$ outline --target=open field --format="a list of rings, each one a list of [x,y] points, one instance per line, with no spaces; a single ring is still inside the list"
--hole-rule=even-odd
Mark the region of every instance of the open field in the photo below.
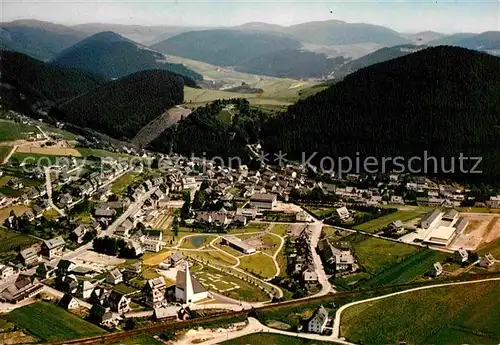
[[[409,255],[418,252],[419,248],[409,245],[381,239],[354,234],[343,239],[353,244],[355,254],[360,263],[367,272],[373,274],[379,271],[383,268],[396,263],[401,262]]]
[[[55,164],[59,156],[60,157],[66,157],[63,155],[50,155],[46,154],[28,153],[22,153],[17,151],[10,157],[10,162],[17,161],[20,165],[21,163],[30,164],[34,164],[40,166],[47,166]]]
[[[450,257],[450,254],[413,246],[401,243],[356,234],[352,234],[341,239],[350,243],[357,261],[361,268],[360,272],[342,277],[335,278],[331,282],[340,288],[349,290],[355,288],[405,283],[417,281],[425,279],[425,275],[430,271],[432,264],[438,261],[442,263],[447,274],[454,272],[456,268],[445,264],[446,259]]]
[[[109,157],[115,159],[123,158],[127,158],[134,157],[124,153],[120,153],[112,152],[100,149],[82,148],[77,148],[77,149],[81,155],[82,156],[86,157],[87,156],[92,156],[96,157],[103,158]]]
[[[37,302],[14,310],[4,317],[6,319],[18,325],[39,339],[46,341],[58,341],[102,334],[106,332],[98,327],[69,313],[63,309],[56,306],[56,305],[44,302]]]
[[[242,337],[230,340],[220,343],[224,345],[260,345],[264,344],[275,345],[312,345],[335,344],[331,342],[326,342],[295,337],[277,334],[267,333],[255,333],[248,335]]]
[[[204,76],[206,80],[214,80],[221,81],[228,85],[235,86],[239,86],[244,82],[253,88],[259,88],[264,91],[262,96],[271,99],[286,99],[292,102],[299,98],[301,90],[308,90],[312,95],[311,87],[319,83],[315,81],[300,81],[292,79],[263,76],[251,74],[235,71],[230,68],[222,68],[217,66],[202,62],[181,57],[169,55],[169,61],[176,63],[181,63]],[[256,98],[258,94],[249,94]]]
[[[361,304],[348,308],[343,312],[341,322],[341,336],[354,343],[373,344],[396,344],[403,341],[409,344],[498,344],[500,340],[500,314],[498,310],[500,306],[500,282],[485,282],[472,284],[453,286],[417,291]]]
[[[1,226],[4,222],[9,216],[11,211],[15,211],[16,216],[19,216],[29,209],[29,207],[22,205],[13,205],[15,206],[10,206],[3,208],[0,209],[0,224]]]
[[[49,156],[53,155],[58,156],[64,156],[81,157],[81,153],[77,149],[73,148],[65,147],[45,147],[23,146],[19,146],[16,152],[30,154],[45,155]]]
[[[0,227],[0,259],[6,260],[15,257],[16,253],[20,250],[28,247],[39,242],[37,239],[24,234],[5,229]]]
[[[8,146],[0,146],[0,165],[3,161],[8,155],[12,149],[12,147]]]
[[[271,258],[261,253],[258,252],[255,254],[244,256],[240,258],[240,265],[237,267],[244,270],[259,277],[266,278],[273,277],[276,273],[276,269],[274,264]]]
[[[0,119],[0,141],[12,141],[20,139],[27,139],[30,133],[39,133],[39,130],[35,126],[31,125],[27,125],[3,119]]]
[[[370,232],[376,232],[381,229],[387,226],[392,222],[397,220],[401,220],[402,222],[406,222],[424,215],[427,211],[422,209],[408,210],[401,210],[379,218],[370,221],[356,226],[355,225],[354,229],[359,230]]]

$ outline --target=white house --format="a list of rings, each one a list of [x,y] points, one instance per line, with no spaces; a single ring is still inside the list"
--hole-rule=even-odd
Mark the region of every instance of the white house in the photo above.
[[[324,332],[326,325],[328,321],[328,313],[325,308],[321,305],[313,314],[311,318],[309,320],[307,324],[308,329],[307,327],[308,332],[313,333],[321,334]]]
[[[495,262],[495,260],[492,254],[490,253],[489,253],[485,255],[481,257],[480,256],[480,261],[479,263],[481,267],[488,268],[492,266]]]
[[[453,257],[453,261],[454,261],[461,264],[462,263],[467,261],[468,259],[468,252],[463,248],[459,248],[459,249],[455,251]]]
[[[301,211],[296,214],[296,221],[299,222],[312,222],[313,220],[311,216],[306,212],[305,211]]]
[[[346,220],[350,217],[350,213],[346,207],[344,206],[345,207],[341,207],[337,209],[336,210],[336,211],[338,215],[341,220]]]
[[[121,272],[120,272],[118,268],[116,268],[108,272],[105,279],[106,283],[114,285],[121,283],[123,280],[123,276]]]
[[[14,270],[12,267],[5,265],[0,264],[0,279],[3,280],[7,279],[14,275]]]

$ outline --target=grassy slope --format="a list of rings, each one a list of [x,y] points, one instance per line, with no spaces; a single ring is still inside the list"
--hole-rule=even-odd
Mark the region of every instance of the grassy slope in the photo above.
[[[35,126],[18,123],[11,121],[0,119],[0,141],[10,141],[19,139],[23,139],[27,138],[27,134],[31,132],[35,133],[39,132]]]
[[[415,209],[417,210],[405,211],[398,211],[390,214],[356,226],[353,228],[360,230],[371,232],[376,232],[390,224],[392,222],[398,220],[405,222],[416,218],[426,213],[426,210],[421,210]]]
[[[411,344],[462,344],[466,343],[483,344],[498,344],[500,340],[500,314],[497,310],[500,306],[500,284],[496,282],[488,282],[418,291],[358,305],[345,310],[342,318],[341,335],[346,337],[350,341],[357,343],[372,344],[396,344],[401,341],[405,341]]]
[[[47,341],[57,341],[101,334],[106,332],[98,327],[75,316],[52,304],[44,302],[36,302],[36,303],[17,309],[8,314],[5,318],[10,321],[15,323],[29,332],[38,338]]]
[[[40,242],[34,238],[24,234],[19,233],[9,230],[0,227],[0,259],[6,259],[15,257],[18,248],[24,249],[34,244]]]
[[[256,254],[240,257],[240,265],[237,267],[255,275],[266,278],[272,277],[276,273],[276,269],[274,264],[271,258],[261,253],[256,253]]]

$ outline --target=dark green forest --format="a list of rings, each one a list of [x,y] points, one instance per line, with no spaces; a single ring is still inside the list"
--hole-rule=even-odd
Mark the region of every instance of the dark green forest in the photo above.
[[[286,34],[275,32],[264,32],[221,29],[188,32],[167,39],[151,47],[165,53],[205,62],[220,66],[230,66],[241,72],[278,77],[290,77],[297,78],[320,77],[328,75],[346,61],[343,57],[329,58],[325,55],[300,50],[302,43]]]
[[[308,155],[318,151],[317,157],[356,157],[357,152],[363,157],[371,156],[380,157],[422,157],[425,151],[436,157],[459,157],[460,153],[467,157],[484,157],[481,167],[485,174],[461,176],[466,179],[485,178],[495,179],[500,176],[500,88],[500,58],[486,54],[461,48],[443,46],[423,50],[416,53],[359,70],[326,90],[290,106],[287,111],[272,119],[262,128],[260,137],[267,151],[274,152],[281,150],[288,153],[289,158],[301,159],[303,151]],[[435,169],[430,165],[427,173],[434,173]],[[438,175],[443,170],[439,161]],[[452,165],[447,159],[446,170]]]
[[[216,101],[203,107],[197,108],[188,116],[166,131],[151,143],[152,148],[165,152],[171,151],[189,156],[193,154],[200,157],[204,155],[211,157],[217,156],[222,158],[233,157],[247,157],[246,145],[258,141],[260,129],[269,116],[257,109],[251,108],[247,100],[243,99],[232,99]],[[219,119],[219,114],[223,108],[230,104],[235,104],[235,114],[230,124]]]
[[[116,138],[131,138],[145,125],[171,107],[177,104],[183,103],[185,78],[173,73],[162,70],[150,70],[136,73],[109,83],[95,90],[64,104],[58,108],[53,108],[49,115],[82,127],[89,127]]]
[[[347,61],[344,57],[328,58],[323,54],[319,54],[308,51],[294,50],[283,50],[266,54],[255,57],[244,62],[241,67],[237,67],[238,71],[254,74],[260,74],[277,77],[302,78],[327,77],[330,73],[338,68]]]
[[[48,61],[56,55],[85,37],[86,35],[70,28],[60,26],[65,29],[54,31],[54,27],[59,27],[53,24],[47,28],[26,26],[21,23],[12,22],[0,24],[0,48],[20,52],[28,55],[34,58],[44,61]]]
[[[15,52],[2,50],[0,53],[2,62],[0,65],[2,82],[7,83],[17,88],[18,91],[33,99],[42,100],[59,101],[74,97],[94,89],[106,83],[109,79],[75,69],[58,67],[32,58],[26,55]]]
[[[163,55],[148,48],[140,46],[139,44],[112,32],[101,32],[85,39],[79,42],[60,53],[53,61],[55,65],[75,68],[112,78],[119,78],[140,71],[154,69],[163,69],[180,74],[194,80],[202,80],[203,78],[200,74],[189,69],[181,64],[174,64],[168,63]]]

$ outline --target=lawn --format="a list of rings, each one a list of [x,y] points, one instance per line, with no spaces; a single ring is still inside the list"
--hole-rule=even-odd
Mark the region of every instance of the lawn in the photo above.
[[[214,289],[209,285],[212,284],[219,290],[225,290],[233,288],[235,283],[239,288],[228,291],[215,291],[227,297],[250,302],[261,302],[269,300],[269,296],[258,287],[247,282],[237,277],[209,267],[205,266],[202,268],[198,265],[191,269],[191,270],[204,286],[206,286],[210,291]],[[213,278],[218,276],[223,276],[220,278]]]
[[[129,155],[124,153],[120,153],[112,152],[100,149],[82,148],[78,148],[78,150],[82,156],[92,156],[101,158],[105,158],[109,157],[115,159],[126,157],[127,158],[133,157]]]
[[[418,252],[419,248],[409,245],[381,239],[377,238],[354,234],[344,238],[344,240],[350,242],[353,246],[356,257],[363,268],[370,274],[376,274],[390,266],[403,261],[411,254]]]
[[[274,224],[272,229],[271,232],[283,237],[283,236],[287,235],[288,231],[292,230],[291,229],[291,225],[287,224]]]
[[[2,228],[0,228],[0,259],[4,260],[14,258],[19,249],[24,249],[30,246],[39,242],[40,241],[36,239],[27,235],[16,232]]]
[[[112,183],[111,188],[111,192],[117,195],[120,195],[139,175],[140,174],[128,173],[127,173],[117,179]]]
[[[137,291],[138,290],[122,282],[114,286],[113,289],[114,290],[121,293],[125,294],[129,294]]]
[[[61,157],[61,155],[52,155],[32,153],[20,153],[16,151],[10,158],[10,162],[18,162],[19,164],[23,163],[28,164],[33,164],[39,166],[47,166],[54,165],[57,161],[58,157]]]
[[[222,252],[215,250],[211,251],[184,251],[182,255],[195,258],[203,262],[218,266],[232,266],[238,263],[237,261],[231,257],[222,253]]]
[[[323,219],[324,218],[333,214],[336,214],[336,208],[334,207],[323,206],[313,205],[305,205],[304,208],[310,212],[317,218]]]
[[[278,334],[266,333],[255,333],[241,337],[223,342],[219,344],[228,345],[259,345],[263,344],[276,345],[312,345],[335,344],[331,342],[326,342],[295,337]]]
[[[250,222],[246,227],[233,229],[230,231],[232,234],[237,233],[243,233],[258,232],[262,232],[266,230],[270,225],[270,223]]]
[[[3,223],[9,216],[11,211],[13,210],[17,216],[21,215],[29,209],[27,206],[21,205],[16,205],[14,206],[10,206],[3,208],[0,209],[0,224],[4,224]]]
[[[423,249],[410,255],[403,261],[391,266],[387,269],[361,284],[365,286],[372,286],[407,283],[422,279],[426,273],[428,273],[433,263],[440,261],[442,264],[449,255],[445,253],[436,251],[429,249]]]
[[[266,248],[262,250],[263,252],[273,256],[279,248],[281,243],[281,242],[280,238],[275,235],[270,234],[266,234],[260,238],[260,240]]]
[[[12,311],[3,318],[18,325],[22,328],[27,330],[31,334],[41,340],[51,342],[66,340],[82,337],[99,335],[106,332],[97,326],[75,316],[69,313],[56,305],[44,302],[37,302]]]
[[[4,162],[3,161],[8,155],[12,149],[12,147],[8,146],[0,146],[0,163]]]
[[[40,131],[34,126],[15,122],[2,119],[0,119],[0,141],[11,141],[19,139],[27,139],[29,132],[36,133]]]
[[[478,253],[481,255],[488,254],[486,253],[491,253],[496,259],[500,259],[500,239],[496,239],[496,240],[486,244],[480,245],[482,246],[478,249]]]
[[[416,210],[404,211],[398,211],[376,219],[370,221],[356,226],[355,225],[354,229],[359,230],[370,232],[376,232],[388,226],[392,222],[397,220],[401,220],[402,222],[406,222],[414,219],[426,213],[427,211],[420,209],[414,209]]]
[[[341,320],[341,336],[346,337],[347,341],[366,344],[395,344],[403,342],[410,344],[498,344],[500,340],[500,314],[498,310],[500,306],[500,282],[484,282],[479,283],[422,290],[365,303],[348,308],[343,312]]]
[[[259,277],[266,278],[273,277],[276,273],[276,268],[273,261],[270,257],[258,252],[258,253],[246,256],[240,257],[240,265],[237,267]]]

